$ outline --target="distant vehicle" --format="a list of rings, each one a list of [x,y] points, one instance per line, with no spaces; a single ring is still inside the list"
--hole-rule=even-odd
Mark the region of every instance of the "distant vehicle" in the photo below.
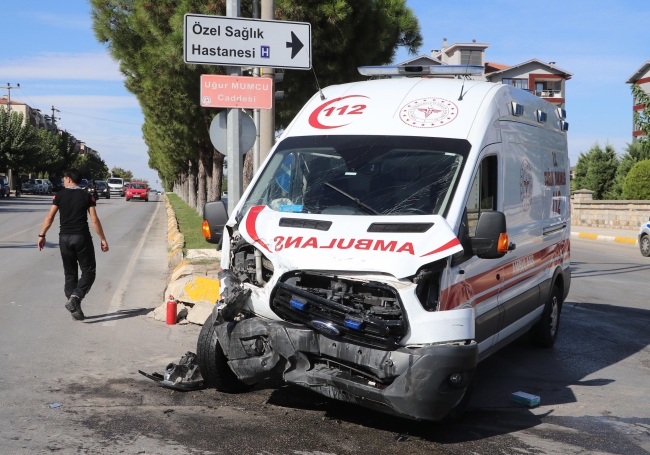
[[[48,179],[43,179],[43,183],[45,192],[49,194],[52,194],[53,190],[53,186],[52,182]]]
[[[638,237],[638,241],[641,254],[645,257],[650,257],[650,223],[645,223],[641,228]]]
[[[107,183],[109,187],[110,193],[123,197],[125,196],[124,180],[121,178],[112,178],[107,179]]]
[[[146,203],[148,200],[148,192],[149,188],[148,188],[146,183],[142,182],[132,182],[129,186],[126,191],[126,201],[130,201],[132,199],[137,199],[144,200]]]
[[[99,197],[103,197],[107,199],[110,199],[110,191],[107,182],[101,180],[95,180],[96,190]]]
[[[6,178],[4,177],[0,177],[0,197],[9,197],[10,195],[10,187],[8,182]]]
[[[52,191],[56,192],[64,188],[64,184],[62,178],[60,177],[51,177],[50,181],[51,181],[53,187]]]
[[[36,182],[36,179],[29,179],[29,180],[23,183],[22,186],[22,192],[28,194],[38,194],[42,192],[42,184]]]
[[[47,192],[47,185],[44,180],[45,179],[35,179],[36,184],[39,186],[39,194],[43,194]]]
[[[90,182],[86,179],[82,179],[79,185],[80,188],[85,189],[86,189],[89,183]]]

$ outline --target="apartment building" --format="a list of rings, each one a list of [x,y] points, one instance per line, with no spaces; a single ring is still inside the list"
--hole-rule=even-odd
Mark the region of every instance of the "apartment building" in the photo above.
[[[489,43],[464,42],[449,44],[445,37],[441,49],[431,51],[431,55],[421,55],[399,64],[399,66],[414,65],[469,65],[484,66],[484,73],[480,76],[471,76],[474,79],[506,84],[529,91],[561,108],[565,108],[566,100],[565,82],[572,78],[572,73],[558,67],[555,62],[545,62],[534,58],[518,64],[512,65],[486,61],[485,53]]]
[[[638,68],[626,82],[628,84],[638,84],[646,93],[650,94],[650,60],[648,60],[639,69]],[[640,101],[632,97],[632,112],[640,111],[644,109],[645,105],[640,103]],[[633,116],[632,129],[633,140],[643,135],[642,131],[639,131],[637,126],[634,121],[634,117]]]
[[[45,115],[38,109],[33,108],[24,103],[13,100],[11,102],[11,111],[16,112],[23,115],[23,124],[28,122],[36,129],[48,127],[48,122]],[[0,109],[8,109],[8,99],[7,96],[0,98]]]

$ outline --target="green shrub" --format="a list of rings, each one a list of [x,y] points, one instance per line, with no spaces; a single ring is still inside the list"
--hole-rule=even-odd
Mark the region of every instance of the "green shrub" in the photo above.
[[[650,200],[650,160],[643,160],[635,164],[630,170],[623,184],[623,199],[630,200]]]

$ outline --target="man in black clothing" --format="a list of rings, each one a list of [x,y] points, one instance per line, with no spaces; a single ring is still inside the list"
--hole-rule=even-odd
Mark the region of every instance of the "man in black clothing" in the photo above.
[[[81,176],[78,170],[70,169],[64,172],[63,180],[64,188],[56,193],[53,199],[53,204],[44,221],[38,241],[39,252],[46,244],[45,234],[52,225],[56,214],[60,209],[60,224],[59,245],[63,263],[65,279],[64,291],[67,299],[65,306],[75,320],[83,320],[84,316],[81,306],[81,302],[90,289],[95,279],[96,271],[95,251],[87,220],[87,214],[90,214],[91,221],[94,229],[101,238],[101,250],[106,253],[109,249],[99,218],[96,213],[95,200],[92,195],[80,188]],[[78,267],[82,272],[81,278],[78,277]]]

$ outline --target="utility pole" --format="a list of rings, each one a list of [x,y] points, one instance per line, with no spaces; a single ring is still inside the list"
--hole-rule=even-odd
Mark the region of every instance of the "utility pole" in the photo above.
[[[253,117],[256,130],[256,139],[254,144],[253,153],[253,175],[258,171],[260,164],[260,109],[254,109]],[[259,0],[253,0],[253,18],[258,19],[260,18]],[[260,68],[256,66],[253,70],[254,77],[260,77]]]
[[[242,112],[240,108],[231,108],[227,110],[227,148],[228,170],[228,212],[231,214],[234,208],[241,198],[243,190],[243,164],[244,158],[240,152],[240,138],[241,118]],[[226,5],[226,16],[231,17],[240,17],[240,4],[239,0],[227,0]],[[229,66],[225,68],[228,75],[241,76],[241,71],[239,67]]]
[[[260,162],[264,160],[275,143],[275,98],[272,98],[272,109],[268,110],[261,110],[260,115]],[[266,20],[275,20],[275,0],[261,0],[262,6],[261,19]],[[263,77],[269,77],[273,86],[273,94],[275,91],[274,68],[262,68]]]
[[[7,110],[9,114],[11,111],[11,90],[13,89],[20,88],[20,84],[19,83],[15,86],[11,86],[10,83],[7,83],[7,87],[1,87],[5,89],[8,91],[7,106]]]
[[[60,112],[60,110],[54,108],[56,107],[52,106],[51,108],[52,114],[51,118],[53,130],[56,132],[56,120],[61,119],[56,117],[55,116],[55,112]]]

